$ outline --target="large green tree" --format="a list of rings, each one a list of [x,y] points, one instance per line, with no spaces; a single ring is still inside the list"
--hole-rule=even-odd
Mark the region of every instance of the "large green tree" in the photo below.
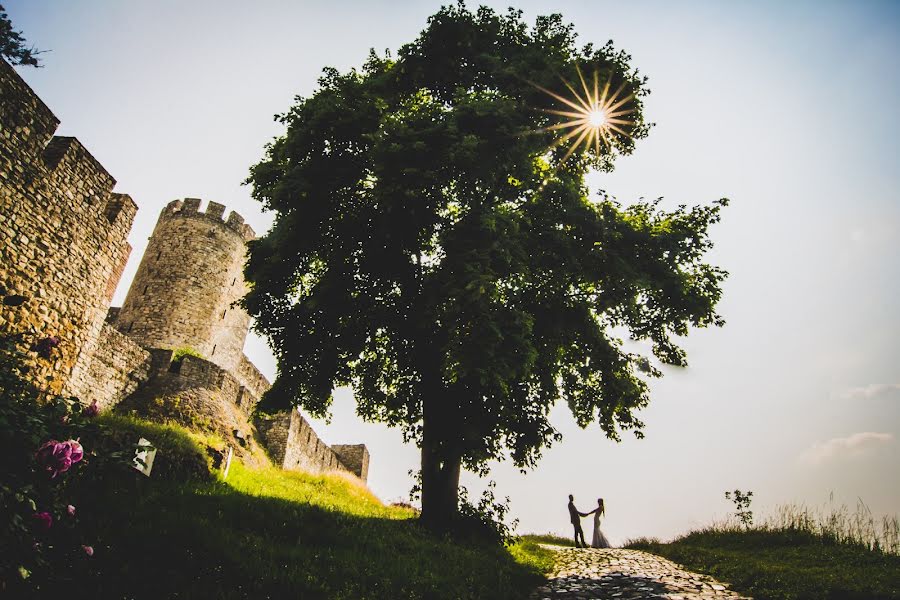
[[[690,327],[722,323],[714,311],[725,272],[702,262],[711,244],[706,232],[724,203],[664,213],[656,203],[640,202],[624,207],[605,197],[589,199],[583,177],[590,169],[611,170],[615,156],[629,153],[647,131],[642,112],[645,80],[629,65],[630,57],[610,46],[577,48],[573,29],[557,16],[541,17],[529,28],[516,10],[502,16],[485,7],[472,12],[461,4],[437,12],[416,41],[399,49],[396,59],[372,55],[361,70],[343,73],[327,68],[317,91],[279,118],[287,127],[249,177],[254,196],[277,215],[271,232],[252,243],[246,273],[252,289],[244,301],[260,332],[268,336],[278,361],[278,376],[262,405],[269,408],[298,404],[316,416],[327,412],[335,385],[352,385],[360,416],[398,427],[421,447],[422,520],[438,530],[452,525],[457,508],[460,468],[483,471],[489,459],[511,458],[521,468],[534,466],[543,449],[561,437],[547,418],[552,404],[563,398],[582,427],[596,421],[608,437],[618,439],[620,430],[642,428],[634,412],[648,403],[646,378],[660,375],[647,358],[624,351],[619,332],[653,343],[653,353],[661,363],[684,365],[685,356],[672,337],[685,335]],[[593,118],[598,99],[606,114]]]

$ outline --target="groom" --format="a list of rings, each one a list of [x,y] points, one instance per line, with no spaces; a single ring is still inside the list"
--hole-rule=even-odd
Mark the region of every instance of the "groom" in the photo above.
[[[571,522],[574,527],[575,543],[576,547],[587,547],[581,525],[580,518],[588,516],[588,513],[583,513],[577,510],[574,504],[574,497],[570,493],[568,507]],[[579,541],[579,536],[580,538],[580,544]]]

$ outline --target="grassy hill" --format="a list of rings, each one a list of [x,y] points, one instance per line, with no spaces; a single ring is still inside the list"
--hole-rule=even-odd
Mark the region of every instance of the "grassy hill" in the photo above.
[[[631,542],[628,547],[647,551],[663,556],[692,570],[706,573],[732,584],[733,589],[759,600],[900,600],[900,556],[806,527],[761,527],[747,530],[720,526],[693,532],[668,543],[644,539]]]
[[[84,480],[75,493],[82,533],[94,547],[94,555],[61,567],[52,584],[37,591],[41,598],[58,592],[69,598],[417,598],[523,598],[542,579],[541,572],[548,567],[550,554],[531,541],[521,541],[510,547],[433,537],[418,526],[412,509],[384,506],[361,482],[350,476],[295,473],[273,468],[251,469],[234,462],[226,481],[209,473],[202,441],[185,430],[118,417],[105,417],[109,439],[95,444],[113,444],[118,441],[146,436],[159,450],[150,479],[131,471]]]
[[[314,475],[268,467],[250,468],[235,462],[226,480],[211,464],[207,449],[218,441],[178,427],[154,424],[127,417],[104,416],[101,438],[81,440],[100,455],[131,447],[140,436],[151,440],[159,450],[149,479],[131,469],[93,461],[68,491],[77,511],[79,542],[93,546],[93,556],[67,554],[35,590],[36,577],[20,584],[29,588],[3,590],[9,597],[124,598],[174,598],[497,599],[526,598],[551,567],[553,555],[537,543],[572,544],[554,536],[527,536],[506,547],[477,540],[436,537],[419,527],[414,510],[383,505],[356,477],[338,474]],[[843,536],[836,530],[818,530],[804,517],[798,525],[749,529],[715,527],[689,534],[668,544],[642,539],[629,546],[668,557],[692,570],[709,573],[758,600],[846,599],[851,600],[900,600],[900,555]],[[893,537],[878,538],[896,548],[896,522],[888,530]]]

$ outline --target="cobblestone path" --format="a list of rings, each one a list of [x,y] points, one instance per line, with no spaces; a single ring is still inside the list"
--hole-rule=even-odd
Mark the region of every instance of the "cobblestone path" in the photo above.
[[[645,599],[689,600],[749,600],[749,598],[728,590],[726,586],[708,576],[683,570],[676,564],[663,558],[642,551],[621,549],[576,549],[548,545],[547,548],[557,552],[556,563],[547,584],[538,588],[530,597],[534,600],[576,600],[607,599],[622,600]]]

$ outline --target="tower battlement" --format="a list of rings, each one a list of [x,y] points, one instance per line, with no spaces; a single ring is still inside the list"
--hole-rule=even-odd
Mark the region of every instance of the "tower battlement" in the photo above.
[[[186,198],[169,202],[160,216],[160,220],[166,219],[190,217],[203,218],[213,222],[221,223],[242,237],[245,242],[255,239],[256,235],[252,227],[244,222],[244,218],[234,210],[230,212],[227,219],[223,219],[225,209],[224,205],[211,201],[207,205],[205,210],[200,209],[203,200],[196,198]]]
[[[212,362],[231,372],[239,372],[243,359],[242,348],[249,330],[250,316],[235,304],[247,291],[242,273],[247,251],[246,242],[255,237],[253,230],[233,211],[227,220],[223,220],[225,206],[211,201],[203,211],[200,199],[187,198],[171,202],[162,210],[139,267],[116,321],[117,327],[144,347],[173,348],[190,347]]]

